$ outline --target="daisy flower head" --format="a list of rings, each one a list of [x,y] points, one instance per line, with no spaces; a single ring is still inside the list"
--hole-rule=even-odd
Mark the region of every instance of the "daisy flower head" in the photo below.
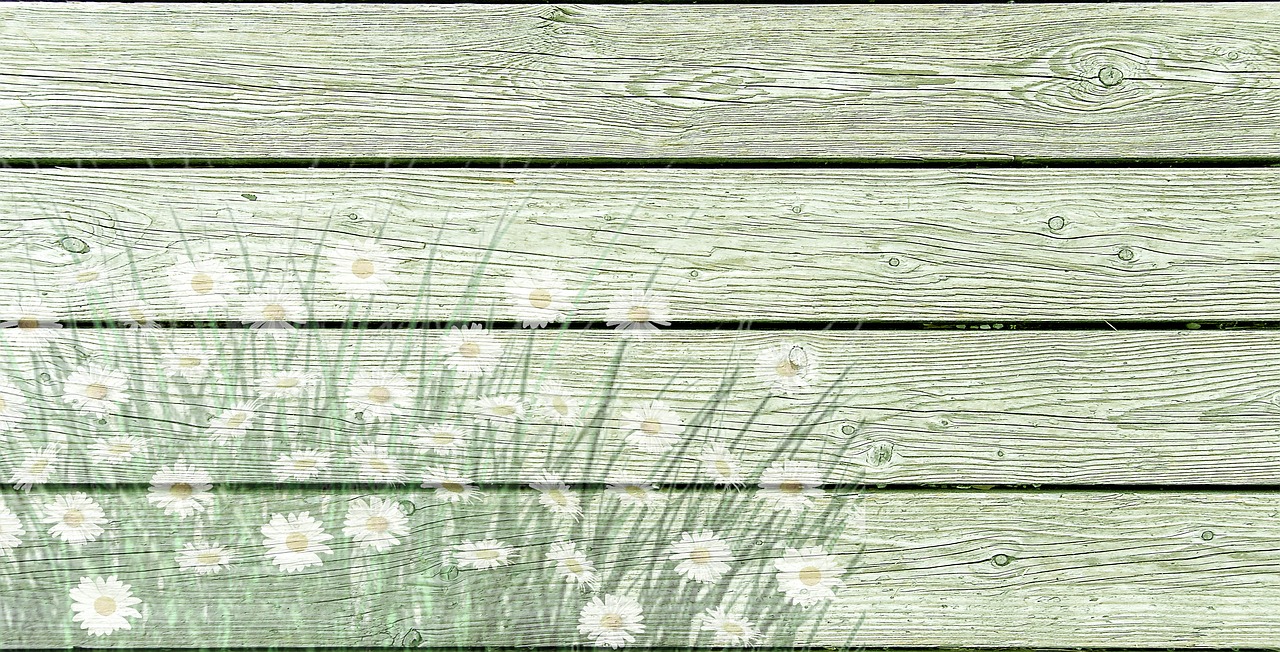
[[[267,549],[267,555],[275,566],[286,572],[295,572],[309,567],[323,565],[321,554],[333,555],[333,551],[323,543],[334,538],[324,531],[322,523],[311,517],[309,511],[299,513],[273,514],[269,523],[260,528],[264,538],[263,544]]]
[[[538,414],[551,420],[554,424],[562,426],[575,427],[581,424],[582,402],[565,389],[559,382],[549,380],[542,383],[539,387],[535,409]]]
[[[71,264],[64,274],[65,289],[71,290],[78,294],[94,293],[100,296],[111,293],[110,270],[103,260],[97,259],[87,259]]]
[[[494,335],[479,324],[472,324],[464,327],[452,326],[447,333],[442,336],[441,349],[445,365],[459,374],[465,376],[486,374],[492,371],[497,365],[504,350]]]
[[[165,375],[170,378],[180,378],[188,382],[200,383],[215,375],[215,357],[213,353],[199,346],[188,344],[178,344],[173,347],[163,354],[162,365]]]
[[[606,325],[615,328],[623,336],[633,338],[643,338],[656,333],[658,325],[670,326],[669,304],[666,299],[644,290],[633,290],[621,294],[609,302],[606,314]]]
[[[645,632],[642,607],[634,598],[622,595],[609,594],[602,597],[595,597],[581,609],[578,628],[580,634],[587,637],[593,644],[599,647],[617,648],[636,641],[635,635]]]
[[[539,492],[539,503],[558,517],[566,517],[575,521],[582,515],[581,500],[578,494],[570,490],[569,486],[558,477],[548,473],[542,473],[530,483],[530,487]]]
[[[223,262],[211,257],[182,258],[169,268],[167,275],[174,298],[180,302],[184,309],[201,313],[214,313],[221,314],[227,306],[228,297],[235,295],[235,277]]]
[[[129,399],[127,378],[121,372],[90,362],[73,371],[64,382],[63,400],[84,414],[102,416],[113,413],[121,404]]]
[[[142,616],[134,607],[143,601],[132,595],[131,586],[120,581],[117,576],[113,575],[106,578],[98,577],[81,577],[78,586],[69,591],[72,600],[73,622],[80,623],[80,627],[93,636],[107,635],[121,629],[132,629],[128,618],[138,618]]]
[[[457,565],[460,569],[471,569],[484,570],[496,568],[513,563],[516,553],[514,549],[495,539],[486,539],[475,542],[468,540],[453,547],[454,558]]]
[[[102,526],[107,522],[104,512],[99,504],[86,493],[78,492],[73,494],[55,496],[43,506],[44,515],[43,520],[46,524],[50,524],[49,534],[65,542],[76,545],[94,541],[105,531]]]
[[[633,479],[620,479],[607,485],[606,491],[620,502],[625,507],[639,506],[644,507],[656,505],[665,502],[666,497],[652,484]]]
[[[477,422],[486,422],[490,424],[513,423],[520,421],[525,416],[526,408],[524,400],[517,395],[507,394],[496,394],[479,397],[475,402],[473,408]]]
[[[259,396],[268,399],[296,399],[302,397],[315,389],[320,381],[320,374],[297,368],[274,371],[253,381]]]
[[[14,489],[22,491],[29,491],[32,486],[45,483],[55,471],[58,457],[61,452],[61,446],[56,444],[46,444],[42,449],[29,449],[23,460],[13,472],[10,477],[10,482],[14,483]]]
[[[213,500],[211,475],[181,460],[169,466],[164,466],[152,476],[148,497],[148,502],[155,506],[163,509],[166,515],[175,515],[183,519],[196,513],[203,512]]]
[[[258,401],[254,399],[245,401],[237,401],[223,411],[209,423],[209,437],[214,443],[223,444],[245,437],[257,416]]]
[[[542,328],[553,322],[564,322],[573,308],[569,294],[562,279],[554,273],[547,270],[519,270],[507,283],[505,289],[512,307],[515,318],[521,320],[523,328]]]
[[[822,497],[826,493],[820,488],[823,483],[823,469],[812,463],[803,461],[787,460],[775,462],[762,472],[757,497],[773,510],[795,513],[801,512],[814,504],[814,500]]]
[[[12,555],[13,549],[21,545],[21,537],[24,533],[24,528],[19,518],[4,503],[0,501],[0,558]]]
[[[464,504],[481,500],[483,495],[474,485],[470,479],[458,473],[437,466],[426,466],[424,480],[421,485],[424,488],[434,489],[435,497],[443,502],[458,503]]]
[[[590,590],[595,590],[599,583],[599,578],[592,562],[581,552],[576,549],[576,543],[571,541],[551,542],[547,555],[547,560],[553,564],[558,574],[568,582]]]
[[[818,375],[818,356],[811,348],[794,342],[784,342],[765,349],[759,353],[756,359],[756,375],[763,382],[767,384],[772,392],[783,395],[795,395],[814,385]]]
[[[758,628],[745,618],[720,608],[709,608],[700,617],[703,631],[714,632],[713,645],[741,647],[753,645],[761,639],[762,633]]]
[[[360,548],[371,548],[377,551],[382,551],[400,543],[399,537],[408,536],[408,518],[398,504],[392,500],[376,497],[355,499],[348,510],[345,520],[343,532],[345,536],[351,537]]]
[[[398,460],[393,457],[385,447],[370,443],[360,443],[355,446],[352,452],[352,459],[359,468],[358,472],[361,480],[367,482],[397,484],[404,482],[407,477]]]
[[[159,321],[162,317],[161,311],[153,302],[149,302],[136,292],[132,292],[121,302],[122,306],[120,320],[130,329],[143,330],[153,332],[160,327]]]
[[[806,608],[835,597],[835,590],[842,587],[844,570],[837,557],[827,554],[823,548],[814,546],[797,549],[786,547],[783,557],[775,561],[778,590],[784,593],[787,600],[792,603]]]
[[[315,449],[300,449],[282,455],[273,462],[272,470],[277,482],[298,481],[313,479],[328,468],[332,457],[331,453]]]
[[[11,345],[21,348],[34,348],[52,341],[58,337],[62,326],[58,321],[58,313],[38,298],[29,298],[12,305],[0,306],[0,332]]]
[[[679,539],[671,544],[669,559],[678,562],[674,570],[686,579],[701,583],[715,583],[730,569],[732,558],[728,545],[712,531],[706,530],[694,533],[682,532]]]
[[[306,321],[308,313],[303,297],[297,290],[279,287],[247,295],[243,300],[240,312],[240,321],[255,330],[265,329],[271,334],[279,336],[295,330],[295,325]]]
[[[91,450],[97,460],[107,464],[115,464],[131,460],[133,456],[144,453],[146,449],[146,442],[142,437],[131,435],[114,435],[97,439],[91,446]]]
[[[698,458],[702,464],[704,471],[713,479],[715,486],[734,487],[741,487],[744,483],[743,470],[741,464],[728,448],[720,444],[712,443],[704,447],[701,451]]]
[[[454,454],[465,448],[471,433],[455,424],[446,422],[418,428],[410,433],[418,449],[442,455],[449,455]]]
[[[182,550],[177,553],[176,560],[180,569],[192,572],[197,575],[204,575],[217,574],[229,566],[232,556],[229,550],[225,547],[216,543],[198,541],[191,543],[186,543]]]
[[[640,451],[651,453],[660,453],[669,449],[681,441],[680,435],[684,432],[684,423],[681,417],[660,400],[652,400],[637,407],[622,413],[620,419],[626,442]]]
[[[381,421],[400,415],[412,399],[412,385],[409,380],[400,374],[382,371],[364,371],[356,374],[347,386],[346,395],[347,403],[351,411],[362,415],[366,421]]]
[[[0,435],[13,429],[26,415],[27,400],[24,394],[7,378],[0,376]]]
[[[385,295],[389,288],[388,283],[393,277],[393,269],[396,263],[391,251],[371,239],[361,241],[336,244],[324,253],[328,264],[330,282],[351,298],[366,299]]]

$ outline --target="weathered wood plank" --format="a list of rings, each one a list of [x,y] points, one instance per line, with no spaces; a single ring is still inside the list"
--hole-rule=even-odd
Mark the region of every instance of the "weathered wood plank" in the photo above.
[[[645,287],[666,303],[666,320],[1003,320],[1280,319],[1280,234],[1273,221],[1280,198],[1280,169],[701,170],[252,170],[5,170],[0,175],[0,295],[44,303],[50,316],[83,319],[263,319],[264,307],[279,306],[285,320],[424,320],[556,318],[597,323],[618,317],[610,305]],[[551,287],[555,303],[539,311],[529,288]],[[537,278],[513,293],[508,287],[520,274]]]
[[[162,647],[188,644],[253,646],[277,644],[286,633],[290,645],[435,646],[590,645],[599,614],[580,630],[582,612],[596,597],[627,596],[640,604],[644,627],[626,647],[711,645],[713,635],[698,620],[708,609],[721,608],[749,621],[763,646],[989,646],[1264,647],[1279,634],[1280,578],[1276,562],[1280,500],[1275,493],[921,492],[826,493],[798,511],[774,511],[756,492],[676,491],[650,507],[627,506],[614,493],[590,490],[575,494],[582,512],[576,519],[547,509],[557,502],[530,488],[489,491],[476,501],[445,502],[429,491],[237,490],[216,485],[199,512],[181,518],[153,500],[165,490],[117,489],[96,492],[105,531],[89,542],[73,544],[47,533],[46,511],[59,494],[8,495],[5,504],[25,529],[0,566],[0,621],[5,624],[6,646],[32,648],[81,646]],[[114,577],[130,586],[138,616],[126,618],[131,627],[94,637],[73,620],[71,591],[86,578]],[[313,529],[295,560],[270,553],[263,530],[274,518],[303,512],[332,538],[321,541]],[[224,547],[230,565],[203,575],[178,563],[178,553],[197,540]],[[672,544],[703,531],[708,557],[725,565],[687,563]],[[779,559],[812,545],[831,557],[831,565],[812,570],[813,556],[780,578]],[[388,528],[359,534],[370,523],[359,502],[387,508]],[[572,541],[579,565],[557,563],[551,546]],[[465,545],[493,539],[501,544],[495,557],[465,553]],[[801,596],[804,579],[831,590]],[[304,553],[318,543],[326,548],[309,558]]]
[[[1279,25],[1270,2],[1185,4],[888,6],[398,5],[393,8],[329,4],[177,5],[9,3],[0,12],[0,118],[0,155],[7,158],[282,157],[551,157],[699,159],[721,157],[1004,160],[1014,157],[1272,157],[1280,155],[1280,78]]]
[[[771,465],[785,461],[808,462],[827,483],[1280,484],[1280,331],[995,332],[987,331],[764,332],[665,331],[647,340],[625,340],[610,332],[504,330],[453,342],[447,330],[301,330],[278,338],[248,329],[63,329],[65,339],[25,349],[8,348],[0,365],[8,390],[3,421],[13,443],[0,449],[0,472],[9,483],[147,482],[159,466],[181,458],[201,460],[218,482],[422,482],[425,467],[449,465],[478,483],[523,482],[545,471],[571,482],[609,482],[628,477],[662,484],[734,481],[754,485]],[[504,417],[479,399],[498,396],[518,402],[523,414]],[[320,451],[318,467],[292,467],[294,451]],[[481,347],[475,359],[459,355],[468,340]],[[465,375],[466,363],[480,360],[487,372]],[[431,430],[448,422],[459,428],[456,435]],[[656,400],[668,410],[638,413]],[[58,449],[51,461],[40,456],[50,445]],[[146,447],[129,456],[130,443]]]

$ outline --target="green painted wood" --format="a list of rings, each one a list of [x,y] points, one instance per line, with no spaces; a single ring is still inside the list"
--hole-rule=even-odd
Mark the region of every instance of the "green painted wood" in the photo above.
[[[1272,3],[1208,3],[1047,5],[783,6],[398,5],[394,6],[257,4],[236,6],[14,3],[0,11],[0,56],[6,64],[0,83],[0,156],[10,158],[362,157],[700,159],[724,157],[1007,160],[1011,158],[1274,157],[1280,154],[1277,24]]]
[[[763,646],[987,646],[1263,647],[1277,636],[1276,519],[1264,517],[1280,507],[1275,493],[902,491],[859,494],[824,492],[798,511],[776,510],[756,491],[671,491],[647,508],[623,502],[630,494],[588,489],[570,491],[582,512],[578,518],[549,509],[560,504],[552,493],[528,487],[486,490],[479,500],[447,502],[431,491],[408,489],[356,493],[333,490],[212,487],[207,498],[199,485],[181,500],[198,500],[203,509],[184,517],[163,486],[97,490],[93,495],[106,520],[95,540],[72,544],[51,535],[43,513],[62,493],[5,494],[7,524],[15,517],[25,530],[0,562],[0,618],[5,623],[6,647],[46,648],[88,645],[111,647],[235,646],[589,645],[600,615],[579,630],[584,606],[623,595],[639,603],[644,626],[625,647],[711,645],[713,634],[698,627],[708,609],[723,608],[759,628]],[[94,636],[73,619],[71,591],[83,580],[114,577],[129,586],[138,616],[123,618],[131,627]],[[303,513],[332,538],[293,539],[306,567],[286,572],[266,544],[263,529],[275,516]],[[178,553],[195,541],[220,544],[229,555],[229,566],[203,575],[177,562]],[[724,543],[707,554],[726,566],[681,564],[685,554],[671,547],[689,534]],[[792,569],[780,578],[779,559],[812,545],[831,555],[831,566]],[[571,541],[593,571],[583,585],[566,577],[588,569],[557,561],[552,546]],[[361,535],[369,523],[368,505],[386,508],[387,530]],[[492,538],[498,557],[463,552]],[[802,577],[831,589],[801,598]],[[58,507],[50,520],[61,526],[66,512]]]
[[[1280,287],[1274,282],[1280,242],[1273,218],[1280,199],[1280,169],[819,170],[4,170],[0,179],[0,288],[2,320],[44,310],[47,317],[124,320],[216,318],[262,322],[265,308],[278,307],[282,320],[564,319],[577,324],[626,318],[637,290],[650,289],[650,316],[663,321],[1028,320],[1280,320]],[[528,299],[541,287],[555,303],[540,309]]]
[[[880,331],[802,332],[664,331],[646,340],[628,340],[608,331],[475,331],[461,337],[442,330],[301,330],[278,337],[247,329],[118,329],[46,330],[60,339],[25,348],[7,348],[0,363],[8,444],[0,448],[0,478],[11,484],[148,482],[159,466],[179,459],[200,460],[218,483],[325,482],[420,483],[429,466],[450,466],[477,483],[519,482],[548,471],[571,482],[756,483],[768,468],[782,461],[804,462],[819,481],[832,483],[1089,484],[1270,484],[1280,482],[1280,428],[1276,420],[1280,382],[1280,331]],[[471,343],[480,348],[475,359],[464,356]],[[502,415],[503,400],[517,413]]]

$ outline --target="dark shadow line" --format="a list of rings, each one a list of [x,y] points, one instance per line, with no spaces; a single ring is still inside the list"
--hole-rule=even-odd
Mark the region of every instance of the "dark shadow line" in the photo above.
[[[1280,321],[1261,321],[1117,320],[1041,321],[992,320],[942,321],[873,320],[861,321],[787,320],[747,320],[741,321],[675,321],[661,331],[851,331],[974,330],[1017,331],[1100,331],[1161,330],[1257,330],[1280,329]],[[492,329],[522,329],[521,322],[513,320],[459,319],[455,320],[400,320],[376,321],[316,320],[295,325],[298,330],[328,330],[332,329],[377,330],[441,329],[459,325],[478,323]],[[219,329],[251,329],[251,325],[236,321],[217,320],[213,321],[172,321],[154,322],[158,328],[186,329],[198,328]],[[112,320],[74,320],[59,322],[65,327],[77,329],[133,328],[127,322]],[[600,321],[582,321],[557,326],[556,330],[609,331],[615,330]]]

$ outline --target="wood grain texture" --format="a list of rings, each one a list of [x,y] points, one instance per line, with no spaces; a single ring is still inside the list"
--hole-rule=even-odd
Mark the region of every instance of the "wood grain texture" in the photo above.
[[[0,156],[7,158],[365,157],[530,158],[793,158],[1007,160],[1011,158],[1274,157],[1280,154],[1280,53],[1275,46],[1280,30],[1269,2],[1165,4],[1152,3],[1035,5],[790,6],[399,5],[393,8],[330,4],[178,5],[12,3],[0,11],[0,119]]]
[[[762,629],[759,644],[771,646],[1180,647],[1196,648],[1265,647],[1279,634],[1277,553],[1279,500],[1275,493],[906,491],[823,494],[801,511],[770,511],[753,491],[676,491],[650,507],[627,506],[610,492],[583,491],[578,519],[555,515],[532,488],[491,491],[475,502],[445,503],[428,491],[238,490],[215,485],[203,511],[185,518],[166,513],[140,488],[96,491],[107,522],[96,540],[72,545],[51,536],[41,518],[54,493],[5,495],[7,508],[27,529],[0,565],[1,611],[8,647],[169,647],[199,640],[205,645],[258,646],[276,644],[287,634],[290,646],[486,646],[591,644],[578,626],[581,609],[595,596],[626,595],[641,604],[645,628],[627,648],[709,646],[712,634],[699,630],[697,618],[709,608],[723,607]],[[93,638],[72,622],[70,591],[81,579],[115,575],[142,601],[129,629]],[[306,512],[331,536],[318,564],[287,573],[272,563],[261,529],[276,514]],[[843,572],[830,597],[805,608],[789,601],[775,562],[806,545],[820,547]],[[670,546],[685,534],[707,531],[725,544],[728,566],[705,584],[687,580]],[[385,498],[404,518],[395,518],[397,542],[380,549],[364,545],[346,526],[358,499]],[[229,567],[203,576],[178,565],[175,554],[196,539],[221,544],[230,555]],[[547,557],[553,542],[572,541],[594,570],[591,585],[579,589]],[[504,546],[496,568],[471,568],[455,547],[491,538]]]
[[[666,317],[679,321],[1016,320],[1280,320],[1280,234],[1273,221],[1280,198],[1280,169],[774,170],[4,170],[0,183],[0,296],[42,301],[52,316],[80,319],[262,319],[260,294],[283,290],[296,297],[285,317],[295,320],[385,320],[514,319],[521,315],[507,285],[518,275],[550,274],[561,282],[560,298],[575,308],[565,318],[578,323],[608,320],[610,304],[643,287],[667,301]],[[368,296],[352,295],[350,266],[381,251],[384,258],[368,271],[386,284]],[[212,261],[226,276],[202,286],[183,264],[192,259]],[[13,320],[19,307],[0,307]]]
[[[200,461],[220,484],[307,480],[362,483],[421,482],[428,466],[451,467],[477,483],[525,482],[546,471],[574,483],[604,483],[630,479],[669,484],[732,481],[754,485],[772,464],[789,461],[811,462],[819,483],[1280,484],[1280,331],[1077,332],[991,331],[895,332],[662,332],[650,339],[625,341],[606,331],[501,331],[488,334],[500,349],[489,372],[466,377],[452,367],[458,347],[446,332],[414,330],[301,330],[280,338],[245,329],[65,330],[61,341],[8,351],[0,367],[9,386],[4,424],[12,442],[0,449],[0,469],[9,483],[20,483],[32,464],[40,465],[39,483],[148,482],[159,466],[181,459]],[[327,454],[327,466],[301,476],[281,471],[285,455],[311,448]],[[511,396],[526,411],[515,421],[488,421],[478,399],[489,396]],[[794,374],[809,385],[783,394],[772,353],[779,351],[804,362]],[[110,452],[116,437],[130,437],[146,450]],[[711,445],[721,446],[736,471],[725,478]],[[633,414],[659,400],[671,417]],[[444,423],[456,424],[460,434],[438,437],[429,429]],[[52,460],[39,457],[50,445],[58,449]],[[555,410],[557,395],[571,407]]]

